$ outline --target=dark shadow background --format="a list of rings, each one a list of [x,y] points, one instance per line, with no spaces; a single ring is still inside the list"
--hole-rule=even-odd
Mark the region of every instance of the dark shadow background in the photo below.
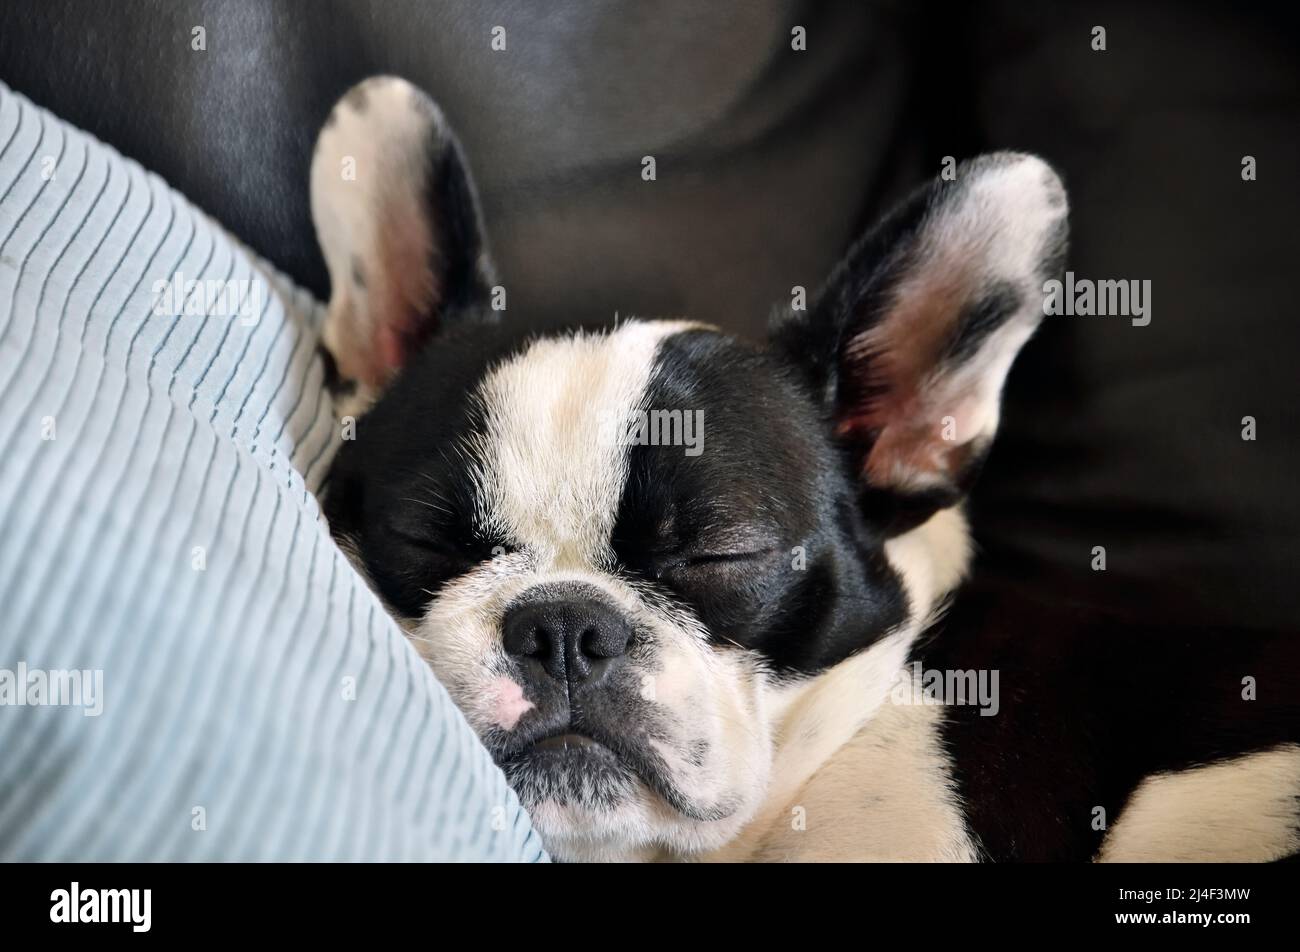
[[[328,287],[308,216],[307,168],[316,131],[336,98],[360,77],[388,71],[409,77],[440,101],[461,135],[477,179],[514,319],[538,323],[683,313],[756,338],[792,285],[817,286],[853,236],[910,186],[937,173],[942,158],[1004,147],[1038,152],[1062,170],[1073,204],[1071,268],[1081,277],[1152,280],[1152,324],[1136,328],[1124,317],[1050,317],[1011,374],[1002,432],[971,507],[981,552],[974,583],[950,616],[965,641],[1049,638],[1101,664],[1124,665],[1134,637],[1219,660],[1237,684],[1236,644],[1270,674],[1300,672],[1297,468],[1300,331],[1295,292],[1300,150],[1300,33],[1295,6],[1181,2],[787,3],[776,0],[534,3],[512,0],[431,3],[18,0],[0,5],[0,80],[156,171],[269,259],[324,297]],[[655,155],[659,181],[640,181],[640,158]],[[490,29],[507,27],[507,52],[490,50]],[[793,25],[807,28],[808,51],[790,50]],[[206,27],[206,52],[190,50],[192,26]],[[1241,180],[1242,156],[1257,158],[1258,180]],[[1095,545],[1107,548],[1107,571],[1090,569]],[[1106,27],[1107,50],[1091,49],[1093,26]],[[1243,416],[1257,419],[1257,440],[1241,439]]]

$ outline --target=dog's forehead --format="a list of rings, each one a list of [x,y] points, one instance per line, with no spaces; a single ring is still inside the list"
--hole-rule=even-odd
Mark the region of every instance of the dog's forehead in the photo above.
[[[706,329],[701,325],[683,321],[628,322],[610,331],[577,333],[541,338],[492,368],[479,383],[473,396],[480,413],[479,429],[471,441],[480,523],[495,533],[548,555],[555,563],[589,564],[602,561],[609,542],[627,474],[627,444],[620,437],[628,421],[645,409],[663,342],[678,334]]]

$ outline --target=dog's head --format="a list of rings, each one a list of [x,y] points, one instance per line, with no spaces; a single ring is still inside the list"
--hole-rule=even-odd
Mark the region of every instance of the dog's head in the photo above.
[[[1040,159],[1007,153],[978,159],[914,195],[851,251],[807,309],[785,312],[762,348],[691,323],[627,321],[608,328],[532,336],[525,320],[493,308],[495,283],[472,186],[459,148],[434,104],[405,82],[385,79],[362,84],[340,103],[322,133],[311,171],[313,214],[334,285],[324,338],[340,371],[372,403],[333,463],[326,509],[333,531],[355,557],[507,774],[550,848],[561,857],[632,857],[662,851],[687,854],[720,847],[878,705],[909,644],[964,570],[967,541],[957,508],[996,431],[1003,378],[1041,316],[1041,289],[1063,248],[1066,204],[1059,180]]]

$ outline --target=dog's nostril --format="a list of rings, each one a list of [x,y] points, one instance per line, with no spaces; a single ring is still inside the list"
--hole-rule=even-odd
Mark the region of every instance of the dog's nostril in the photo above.
[[[626,651],[630,634],[626,626],[593,627],[584,630],[579,643],[583,654],[592,659],[606,659],[622,656]]]
[[[599,599],[583,599],[524,601],[508,611],[503,621],[503,648],[510,655],[539,662],[545,673],[555,680],[577,683],[596,679],[609,669],[609,663],[625,655],[631,638],[631,628],[620,612]]]

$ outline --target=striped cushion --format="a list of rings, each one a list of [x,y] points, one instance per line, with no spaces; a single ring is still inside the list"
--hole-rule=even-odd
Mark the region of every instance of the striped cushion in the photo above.
[[[0,860],[353,859],[538,860],[544,856],[524,812],[457,710],[330,538],[315,497],[338,439],[315,350],[321,307],[270,270],[156,177],[0,86]]]

